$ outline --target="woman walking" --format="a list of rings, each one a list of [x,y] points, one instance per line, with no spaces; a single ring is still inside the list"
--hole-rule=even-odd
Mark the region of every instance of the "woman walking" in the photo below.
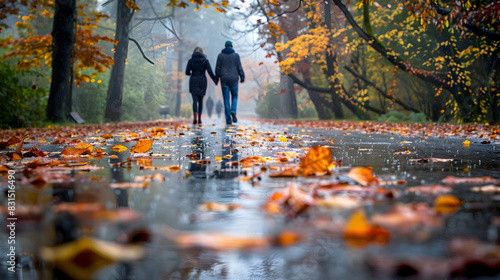
[[[207,80],[205,72],[207,71],[210,76],[217,86],[218,82],[212,70],[209,62],[205,55],[200,47],[196,47],[194,50],[191,58],[188,62],[186,70],[186,75],[190,75],[189,90],[192,96],[193,102],[193,111],[194,117],[193,124],[201,124],[201,117],[203,106],[203,97],[205,96],[207,87]]]

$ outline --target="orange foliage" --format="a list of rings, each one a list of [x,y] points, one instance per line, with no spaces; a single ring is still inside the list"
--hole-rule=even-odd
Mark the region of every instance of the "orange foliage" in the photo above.
[[[373,168],[371,167],[353,167],[355,168],[351,168],[351,169],[347,175],[349,177],[355,181],[363,186],[379,185],[379,180],[375,177],[374,177],[372,172]]]
[[[299,174],[306,176],[320,175],[331,174],[330,168],[335,167],[332,156],[330,148],[321,146],[317,146],[311,148],[304,158],[301,159],[300,163]]]
[[[140,139],[133,148],[130,149],[131,153],[145,153],[152,149],[153,139]]]
[[[384,244],[388,242],[389,238],[389,232],[381,227],[370,224],[366,219],[363,210],[358,210],[352,215],[344,232],[344,236],[347,242],[353,245],[366,245],[372,242],[375,242]]]

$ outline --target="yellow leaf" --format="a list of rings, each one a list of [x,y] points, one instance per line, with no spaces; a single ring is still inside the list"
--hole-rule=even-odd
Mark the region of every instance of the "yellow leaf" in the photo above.
[[[112,150],[116,152],[120,152],[120,153],[127,150],[127,147],[120,145],[116,145],[112,147]]]
[[[281,136],[279,137],[280,141],[285,142],[287,142],[287,138],[283,136]]]

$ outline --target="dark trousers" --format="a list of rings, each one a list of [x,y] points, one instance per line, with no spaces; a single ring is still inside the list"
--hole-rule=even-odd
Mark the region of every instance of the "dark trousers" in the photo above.
[[[205,96],[200,96],[192,94],[193,104],[193,113],[197,113],[200,114],[202,113],[203,105],[203,97]]]

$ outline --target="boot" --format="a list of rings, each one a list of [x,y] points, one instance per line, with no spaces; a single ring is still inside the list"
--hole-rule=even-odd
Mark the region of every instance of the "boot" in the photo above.
[[[198,113],[194,113],[194,117],[193,124],[197,124],[198,122],[197,123],[198,117]]]
[[[201,117],[202,114],[200,113],[196,114],[198,115],[198,124],[202,124]]]

